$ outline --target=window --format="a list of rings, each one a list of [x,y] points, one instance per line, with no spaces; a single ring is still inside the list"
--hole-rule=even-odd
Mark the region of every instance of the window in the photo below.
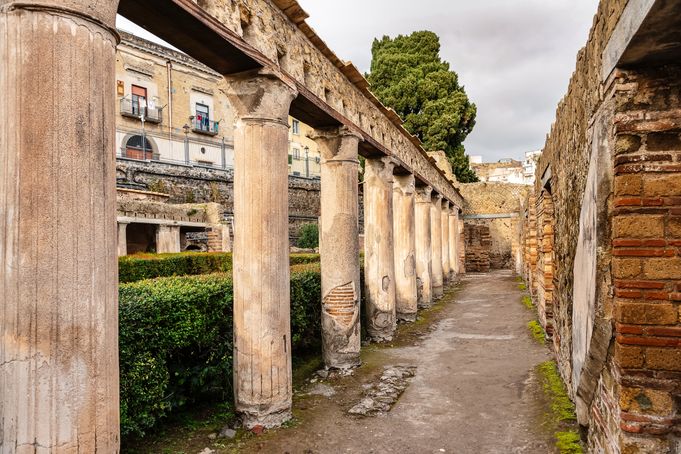
[[[147,92],[146,88],[134,85],[132,85],[132,91],[131,89],[132,97],[132,114],[138,116],[143,113],[147,114],[141,109],[146,109],[147,105]]]
[[[301,158],[300,154],[300,150],[297,148],[293,148],[293,159],[300,160]]]
[[[153,151],[151,143],[147,138],[140,135],[135,135],[128,139],[125,145],[125,157],[132,159],[147,160],[152,159]]]
[[[200,129],[205,130],[210,130],[210,117],[209,106],[197,102],[195,110],[196,112],[196,119]]]
[[[288,164],[291,165],[292,163],[292,156],[290,153],[288,156]]]
[[[299,135],[300,133],[300,123],[298,120],[294,119],[292,121],[292,133],[295,135]]]

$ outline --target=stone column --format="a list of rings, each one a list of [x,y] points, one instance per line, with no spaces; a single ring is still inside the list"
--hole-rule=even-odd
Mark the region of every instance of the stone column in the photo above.
[[[430,215],[431,225],[431,244],[432,256],[431,267],[432,285],[433,299],[440,298],[443,296],[443,286],[444,282],[443,273],[442,246],[442,226],[441,222],[442,202],[442,196],[436,193],[431,199]]]
[[[321,165],[321,203],[320,236],[322,303],[322,343],[324,364],[330,368],[348,368],[360,365],[360,277],[358,231],[358,146],[360,137],[346,129],[333,128],[329,130],[317,130],[311,136],[319,146],[322,158]]]
[[[457,253],[458,251],[459,269],[459,273],[465,273],[465,256],[466,252],[465,247],[464,221],[462,217],[459,217],[458,222],[458,236],[457,240],[458,244]]]
[[[67,452],[113,453],[119,451],[117,247],[114,135],[114,66],[117,35],[114,29],[117,1],[93,2],[83,0],[11,2],[0,0],[0,399],[0,453]]]
[[[127,256],[127,229],[128,223],[123,223],[119,222],[118,224],[117,222],[118,228],[117,242],[118,246],[118,256]]]
[[[441,247],[442,255],[443,277],[443,282],[449,282],[451,275],[451,268],[449,258],[449,200],[442,200],[441,223]]]
[[[275,75],[262,72],[243,74],[237,78],[228,79],[228,96],[237,116],[234,138],[235,167],[234,172],[234,240],[233,263],[234,297],[234,385],[236,410],[241,414],[245,427],[251,428],[257,425],[274,428],[289,419],[292,399],[291,365],[289,242],[288,233],[288,114],[291,102],[297,94],[296,90]]]
[[[389,157],[367,159],[365,167],[364,203],[365,247],[365,267],[366,303],[365,307],[368,333],[371,338],[378,342],[391,340],[396,326],[394,255],[393,236],[393,215],[392,192],[393,177],[392,173],[394,165]]]
[[[450,210],[448,217],[449,227],[449,258],[452,275],[454,276],[459,273],[458,245],[459,241],[458,239],[459,235],[458,228],[458,208],[454,205]]]
[[[394,175],[393,192],[393,224],[395,267],[396,309],[396,315],[398,320],[412,321],[416,320],[418,301],[415,265],[415,179],[414,175]]]
[[[177,253],[181,251],[180,238],[180,226],[163,225],[159,225],[156,234],[156,247],[157,253]]]
[[[431,198],[432,186],[416,187],[415,206],[415,237],[416,267],[418,298],[418,306],[424,308],[430,307],[433,301],[432,288],[432,268],[431,223]]]

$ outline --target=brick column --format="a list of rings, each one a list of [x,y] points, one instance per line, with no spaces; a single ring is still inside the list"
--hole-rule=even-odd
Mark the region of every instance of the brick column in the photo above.
[[[432,187],[428,186],[420,186],[416,188],[415,203],[415,236],[416,266],[418,301],[418,306],[423,308],[430,307],[433,301],[432,288],[432,262],[431,229],[430,210],[431,212],[431,197]]]
[[[311,136],[319,146],[322,157],[321,168],[321,203],[320,235],[322,303],[322,343],[324,364],[330,368],[346,368],[360,365],[360,277],[358,231],[358,146],[360,137],[345,128],[334,128],[327,130],[318,130]]]
[[[291,368],[289,239],[288,234],[288,115],[290,104],[298,92],[274,75],[260,72],[228,80],[228,97],[237,114],[234,142],[235,165],[234,176],[234,251],[233,255],[234,303],[234,385],[236,410],[241,414],[245,427],[260,425],[274,427],[289,419],[292,395]]]
[[[394,233],[395,260],[396,298],[396,313],[398,319],[408,321],[416,321],[417,299],[418,301],[415,265],[415,179],[413,175],[394,175],[393,203],[394,215],[393,219]]]
[[[114,29],[117,1],[91,3],[84,0],[53,2],[29,1],[13,3],[0,0],[0,205],[0,400],[0,451],[4,453],[63,452],[113,453],[119,451],[117,249],[114,135],[114,66],[117,35]]]
[[[118,256],[127,256],[127,229],[128,223],[122,223],[117,223],[118,227],[117,237],[118,251]]]
[[[444,285],[443,274],[442,245],[442,225],[441,221],[442,203],[442,196],[436,193],[431,199],[431,208],[430,212],[431,228],[431,246],[432,254],[431,269],[433,298],[439,298],[443,296],[443,283]]]
[[[553,289],[554,261],[553,257],[554,235],[553,204],[551,195],[543,190],[536,202],[537,207],[536,211],[537,221],[537,250],[536,259],[537,275],[536,296],[539,319],[547,335],[551,337],[553,333]]]
[[[448,215],[449,231],[449,247],[448,251],[452,277],[459,273],[458,242],[459,244],[458,219],[458,209],[455,205],[451,207]]]
[[[159,225],[156,234],[156,245],[157,253],[177,253],[181,251],[180,240],[180,226]]]
[[[393,206],[392,202],[393,180],[393,162],[387,157],[366,160],[365,171],[364,211],[365,247],[365,269],[366,303],[365,307],[368,333],[371,338],[377,341],[388,341],[392,339],[396,325],[394,253],[393,238]]]
[[[449,200],[442,200],[441,223],[441,247],[443,275],[443,282],[449,282],[451,275],[451,268],[449,258]]]

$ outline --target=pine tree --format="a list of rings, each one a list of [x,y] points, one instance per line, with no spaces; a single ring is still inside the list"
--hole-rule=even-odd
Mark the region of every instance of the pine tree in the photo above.
[[[372,56],[371,71],[368,77],[372,90],[385,105],[393,108],[405,121],[404,127],[421,140],[428,151],[444,150],[451,164],[455,175],[460,182],[473,182],[479,180],[469,166],[469,160],[462,143],[475,125],[476,105],[470,102],[464,88],[458,84],[458,75],[450,69],[449,63],[442,61],[439,54],[440,46],[439,38],[435,33],[428,31],[420,31],[407,36],[400,35],[393,39],[385,36],[380,40],[375,39],[372,46]]]

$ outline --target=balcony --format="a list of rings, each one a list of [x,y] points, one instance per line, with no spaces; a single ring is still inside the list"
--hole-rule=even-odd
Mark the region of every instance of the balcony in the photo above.
[[[219,132],[219,122],[212,121],[205,117],[200,118],[196,117],[191,120],[192,126],[192,131],[196,133],[212,136],[216,136]]]
[[[141,107],[137,102],[133,103],[131,99],[122,98],[120,101],[120,111],[122,116],[133,118],[140,120],[143,113],[144,115],[144,121],[152,123],[162,123],[162,108]]]

